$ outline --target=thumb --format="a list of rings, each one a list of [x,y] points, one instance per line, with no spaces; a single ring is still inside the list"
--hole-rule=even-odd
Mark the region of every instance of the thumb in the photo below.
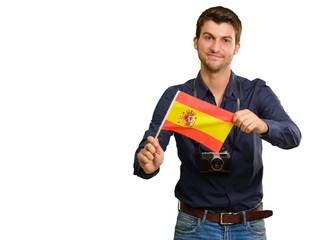
[[[159,140],[157,139],[155,139],[155,143],[154,147],[156,148],[156,153],[159,154],[165,153],[164,152],[162,148],[159,143]]]
[[[147,138],[148,142],[150,143],[155,147],[157,155],[158,154],[160,154],[164,152],[159,143],[158,137],[157,139],[156,139],[151,136]]]

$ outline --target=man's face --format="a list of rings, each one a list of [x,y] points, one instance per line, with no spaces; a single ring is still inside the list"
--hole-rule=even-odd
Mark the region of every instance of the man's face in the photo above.
[[[218,24],[212,21],[208,21],[203,24],[201,30],[200,39],[194,38],[194,48],[198,51],[198,55],[202,65],[206,69],[211,72],[219,72],[226,69],[228,66],[230,69],[230,65],[233,58],[237,53],[240,47],[239,43],[235,45],[235,31],[232,25],[228,23],[222,23]]]

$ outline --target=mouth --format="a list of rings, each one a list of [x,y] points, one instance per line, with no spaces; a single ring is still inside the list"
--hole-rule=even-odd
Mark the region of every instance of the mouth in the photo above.
[[[208,53],[207,56],[212,59],[223,59],[223,55],[211,53]]]

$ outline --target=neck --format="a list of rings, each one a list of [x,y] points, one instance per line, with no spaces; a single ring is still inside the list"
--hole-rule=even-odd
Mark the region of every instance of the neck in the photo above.
[[[211,72],[204,68],[203,69],[202,67],[200,72],[203,80],[210,90],[216,92],[224,92],[229,82],[231,72],[230,68],[225,69],[227,70],[216,72]]]
[[[203,80],[207,86],[213,94],[216,99],[216,103],[219,107],[220,106],[222,101],[225,90],[229,82],[230,77],[231,73],[231,69],[227,68],[221,71],[217,72],[211,72],[206,69],[202,66],[200,72]]]

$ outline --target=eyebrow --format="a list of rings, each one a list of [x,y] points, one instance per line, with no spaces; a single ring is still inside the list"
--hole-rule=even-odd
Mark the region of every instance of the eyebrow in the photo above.
[[[203,35],[207,35],[206,34],[211,36],[212,37],[216,37],[214,35],[208,32],[204,32]],[[229,36],[223,36],[220,38],[224,38],[227,39],[225,38],[233,39],[233,37]]]

